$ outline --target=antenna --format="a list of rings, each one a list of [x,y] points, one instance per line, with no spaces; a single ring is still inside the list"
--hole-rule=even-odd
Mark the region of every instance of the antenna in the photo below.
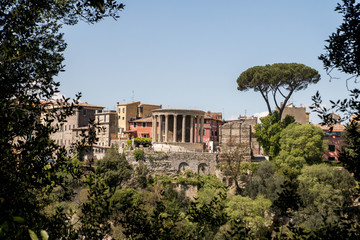
[[[135,98],[134,90],[132,90],[132,98],[131,96],[132,102],[134,102],[134,96]]]

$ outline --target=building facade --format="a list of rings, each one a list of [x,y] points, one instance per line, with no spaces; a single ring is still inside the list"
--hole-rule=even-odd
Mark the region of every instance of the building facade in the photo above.
[[[213,113],[209,111],[205,113],[204,121],[203,140],[205,144],[205,148],[209,151],[211,152],[216,151],[218,146],[219,146],[219,131],[220,127],[223,123],[222,117],[222,113]]]
[[[324,160],[327,161],[338,161],[338,158],[341,147],[344,143],[341,136],[345,129],[344,125],[337,124],[333,126],[333,130],[331,132],[329,127],[327,126],[322,126],[318,124],[314,124],[314,125],[319,127],[323,130],[324,134],[324,140],[328,140],[328,149],[325,150],[324,156]]]
[[[106,111],[102,110],[97,110],[95,114],[95,118],[96,122],[100,128],[97,132],[97,136],[98,140],[96,144],[93,146],[94,158],[99,159],[103,158],[107,149],[111,147],[112,143],[118,139],[118,127],[117,114],[115,110],[110,110]]]
[[[288,103],[290,104],[287,104],[283,111],[281,120],[283,120],[286,116],[287,115],[293,116],[295,120],[295,122],[302,124],[308,124],[309,122],[309,112],[306,112],[306,107],[301,106],[299,107],[294,107],[296,106],[292,103]]]
[[[66,118],[66,122],[60,124],[55,119],[53,124],[58,124],[59,126],[59,131],[51,135],[51,137],[55,142],[61,146],[69,147],[73,143],[74,137],[74,132],[76,134],[77,130],[81,129],[88,128],[90,120],[94,120],[96,111],[104,109],[102,106],[93,105],[86,103],[79,103],[74,106],[74,114]],[[46,108],[53,108],[61,110],[69,106],[68,104],[64,104],[60,103],[61,104],[49,104]]]
[[[130,129],[129,130],[129,134],[132,136],[129,138],[137,138],[135,137],[142,138],[151,138],[153,137],[152,133],[152,117],[148,117],[144,118],[131,120],[129,122]]]
[[[118,137],[121,139],[126,139],[127,137],[127,133],[130,129],[130,121],[141,118],[150,117],[151,117],[152,111],[152,110],[161,108],[161,105],[157,105],[142,103],[139,101],[136,102],[126,103],[121,104],[117,103],[118,125]]]

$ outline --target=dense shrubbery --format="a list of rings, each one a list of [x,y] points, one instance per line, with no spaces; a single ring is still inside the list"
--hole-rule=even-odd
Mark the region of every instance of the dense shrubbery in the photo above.
[[[139,147],[137,146],[141,145],[145,147],[147,147],[152,144],[152,139],[150,138],[134,138],[132,141],[132,139],[127,140],[127,144],[128,146],[132,146],[132,143],[134,139],[134,145],[136,145],[132,147]]]

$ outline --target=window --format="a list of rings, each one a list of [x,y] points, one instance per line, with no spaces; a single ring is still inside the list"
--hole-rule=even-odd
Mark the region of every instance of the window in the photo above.
[[[328,160],[331,161],[335,161],[335,157],[328,157]]]
[[[335,145],[329,145],[329,152],[334,152],[335,150]]]
[[[106,115],[104,115],[104,122],[106,122]]]
[[[142,122],[142,128],[146,128],[147,126],[148,125],[144,122],[143,124]]]
[[[87,110],[85,109],[82,110],[83,115],[86,115],[87,114]]]
[[[125,108],[123,108],[122,110],[123,114],[125,112]]]
[[[118,118],[119,119],[122,117],[119,115]]]
[[[71,130],[71,125],[69,125],[69,130]]]
[[[137,128],[137,123],[135,121],[133,124],[134,129],[135,128]]]
[[[65,132],[67,127],[67,126],[65,124],[64,129]]]
[[[124,116],[123,118],[122,116],[122,120],[125,120]]]
[[[207,135],[206,134],[206,130],[204,128],[203,130],[203,136]]]

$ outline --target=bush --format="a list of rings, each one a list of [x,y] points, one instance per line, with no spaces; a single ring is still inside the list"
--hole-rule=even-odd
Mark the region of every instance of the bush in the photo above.
[[[145,153],[144,155],[144,150],[140,149],[135,149],[133,153],[134,157],[136,161],[143,160],[144,160]]]

